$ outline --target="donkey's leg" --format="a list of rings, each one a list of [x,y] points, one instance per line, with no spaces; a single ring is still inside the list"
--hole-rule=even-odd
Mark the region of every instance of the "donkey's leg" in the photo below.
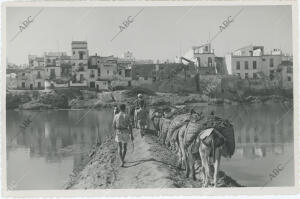
[[[208,156],[209,158],[209,153],[207,153],[207,147],[202,143],[200,143],[199,151],[201,159],[202,167],[203,172],[204,170],[204,187],[207,187],[208,183],[209,171],[210,173],[209,167]]]
[[[178,169],[181,169],[182,165],[182,154],[181,150],[179,146],[179,144],[180,143],[176,142],[177,148],[178,149],[176,154],[177,154],[178,157],[177,166]]]
[[[187,179],[189,176],[190,170],[187,158],[187,149],[184,145],[184,141],[182,138],[180,141],[180,146],[182,153],[182,159],[184,163],[186,175]]]
[[[195,171],[194,163],[194,159],[192,153],[192,146],[193,145],[189,146],[188,151],[188,157],[189,163],[192,173],[192,179],[195,180],[196,180]]]
[[[218,149],[215,149],[215,159],[216,157],[214,164],[214,187],[217,187],[217,176],[219,169],[220,165],[221,155],[220,148],[216,148]]]
[[[183,150],[182,157],[184,164],[186,177],[188,178],[189,177],[190,169],[188,162],[187,152],[185,151],[188,149],[184,148]]]

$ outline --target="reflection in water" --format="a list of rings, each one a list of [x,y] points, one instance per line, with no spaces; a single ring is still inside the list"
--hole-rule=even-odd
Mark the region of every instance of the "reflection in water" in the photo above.
[[[36,113],[35,111],[7,111],[7,169],[8,183],[15,182],[25,174],[23,173],[29,173],[17,184],[16,189],[61,189],[71,172],[83,162],[91,145],[112,133],[112,113],[109,111],[92,111],[76,125],[76,122],[81,118],[85,111],[50,110],[41,112],[33,121],[27,129],[15,137],[20,130],[18,124],[20,124],[24,118]],[[223,158],[220,168],[239,182],[248,186],[262,186],[268,179],[268,174],[277,163],[283,162],[293,154],[293,111],[286,113],[288,110],[278,104],[264,105],[211,106],[198,109],[202,111],[213,111],[224,118],[229,118],[234,124],[236,144],[236,151],[232,159],[227,160]],[[269,184],[266,186],[272,186],[293,185],[293,167],[286,169],[290,172],[282,173],[280,179]]]
[[[17,124],[21,122],[23,118],[35,113],[35,111],[7,111],[7,139],[8,183],[17,181],[25,170],[29,168],[34,171],[25,177],[18,185],[15,189],[57,189],[62,188],[64,183],[73,169],[79,167],[93,144],[102,140],[111,133],[112,119],[112,113],[109,111],[90,111],[89,114],[76,125],[77,120],[86,112],[84,110],[80,111],[65,111],[67,110],[55,111],[51,110],[40,113],[26,130],[21,132]],[[21,164],[28,168],[19,168]]]
[[[222,106],[199,108],[199,111],[212,111],[224,118],[230,118],[234,125],[236,146],[236,151],[232,158],[228,160],[222,160],[221,170],[222,169],[239,182],[247,186],[263,186],[269,178],[269,173],[277,164],[286,162],[291,157],[293,157],[293,111],[289,108],[280,104],[250,104],[252,105]],[[291,161],[289,165],[290,168],[285,170],[277,181],[268,184],[265,186],[292,186],[294,183],[293,162]]]

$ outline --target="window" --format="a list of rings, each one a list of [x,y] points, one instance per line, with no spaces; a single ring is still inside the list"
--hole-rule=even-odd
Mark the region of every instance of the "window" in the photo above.
[[[257,74],[255,73],[253,73],[253,78],[256,79],[257,79]]]
[[[98,70],[97,73],[98,71],[98,76],[101,76],[101,68],[96,69]]]
[[[41,74],[40,71],[38,71],[37,76],[37,78],[41,78]]]
[[[109,75],[109,70],[107,70],[107,75]]]
[[[38,82],[38,88],[41,88],[41,82]]]
[[[248,65],[248,61],[246,61],[244,62],[245,66],[245,70],[248,70],[249,66]]]
[[[253,69],[257,69],[257,62],[255,61],[253,61]]]
[[[288,76],[288,81],[291,82],[291,78],[292,77]]]
[[[25,76],[25,73],[22,73],[22,76]]]
[[[208,50],[208,46],[205,46],[205,50],[207,53]]]
[[[273,80],[274,78],[274,70],[270,70],[270,75],[269,76],[270,80]]]
[[[236,70],[240,70],[240,61],[237,61],[236,64]]]
[[[274,59],[272,57],[270,60],[270,67],[273,67],[274,65]]]
[[[210,57],[208,57],[208,66],[211,67],[212,65],[212,58]]]
[[[82,60],[83,60],[84,52],[80,51],[79,54],[79,59]]]
[[[50,79],[54,79],[56,76],[55,69],[50,69]]]
[[[90,73],[90,77],[93,78],[95,77],[95,73],[94,70],[91,70]]]
[[[119,74],[121,77],[122,74],[122,70],[119,70]]]
[[[25,82],[22,82],[22,88],[25,88]]]
[[[75,55],[75,51],[73,51],[73,55]]]
[[[238,73],[236,74],[240,77],[241,76],[240,73]]]
[[[249,77],[248,73],[245,73],[245,79],[248,79]]]

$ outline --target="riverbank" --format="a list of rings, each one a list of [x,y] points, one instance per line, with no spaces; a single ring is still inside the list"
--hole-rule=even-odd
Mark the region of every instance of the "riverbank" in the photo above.
[[[134,151],[130,143],[128,147],[128,152],[125,161],[125,165],[123,168],[119,166],[120,164],[117,153],[117,146],[113,139],[111,138],[107,140],[93,152],[90,159],[82,170],[75,175],[71,177],[65,188],[68,189],[102,189],[125,188],[191,188],[202,187],[202,181],[203,177],[200,167],[196,165],[197,170],[196,174],[197,180],[195,181],[185,178],[184,172],[176,167],[177,158],[175,154],[160,144],[158,142],[156,137],[152,135],[147,135],[141,138],[137,131],[134,131]],[[239,187],[241,185],[221,171],[220,170],[218,183],[218,187]]]
[[[143,93],[149,106],[174,105],[191,105],[196,103],[217,104],[230,104],[234,105],[241,104],[264,104],[276,102],[283,103],[292,103],[293,99],[289,97],[280,95],[263,95],[251,96],[253,95],[242,96],[233,94],[229,97],[216,97],[208,96],[204,94],[190,93],[178,94],[180,93],[161,93],[155,92],[142,88],[136,88],[131,90],[111,91],[98,93],[94,91],[87,91],[73,90],[65,91],[61,90],[49,91],[39,91],[41,92],[33,91],[32,93],[28,91],[20,92],[16,92],[12,91],[7,93],[7,109],[34,110],[57,109],[85,109],[89,108],[97,109],[110,108],[120,103],[131,104],[136,98],[136,93]]]

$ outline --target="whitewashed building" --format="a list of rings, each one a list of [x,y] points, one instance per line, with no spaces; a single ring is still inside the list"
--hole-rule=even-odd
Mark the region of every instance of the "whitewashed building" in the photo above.
[[[250,45],[239,49],[225,56],[225,60],[227,68],[228,74],[230,74],[238,76],[242,79],[248,79],[265,78],[270,80],[274,79],[276,71],[281,63],[284,59],[284,55],[282,54],[280,50],[276,49],[269,54],[264,54],[264,46],[256,46]]]

